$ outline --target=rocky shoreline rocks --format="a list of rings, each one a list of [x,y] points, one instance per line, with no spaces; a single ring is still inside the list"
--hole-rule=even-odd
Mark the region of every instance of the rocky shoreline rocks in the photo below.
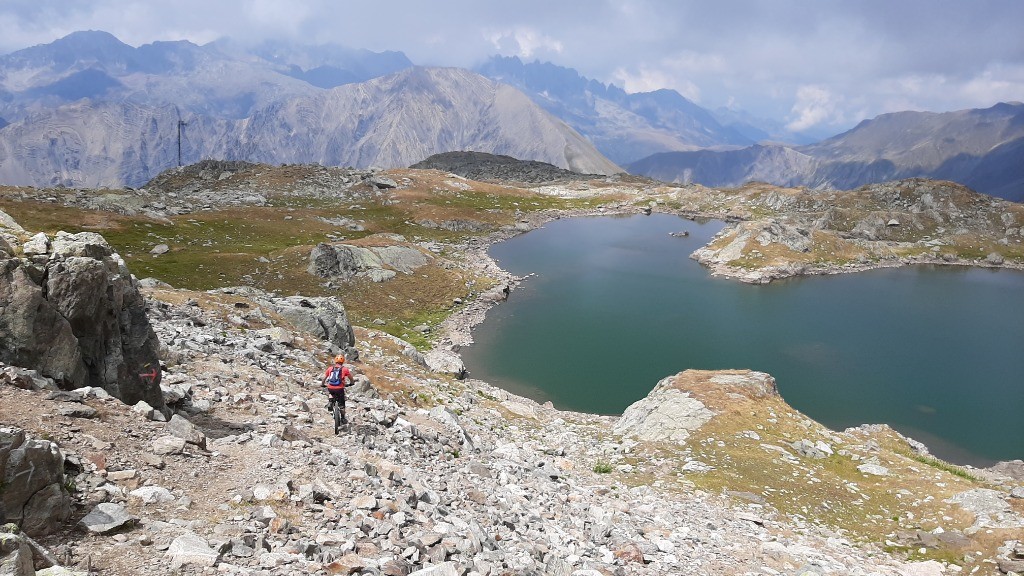
[[[743,200],[728,213],[736,220],[690,256],[709,268],[714,275],[756,284],[802,275],[836,274],[916,264],[972,266],[1023,270],[1021,226],[1024,222],[1024,206],[975,193],[964,187],[950,182],[912,179],[870,186],[840,195],[793,190],[764,190],[752,184]],[[713,194],[699,189],[687,196],[694,202],[706,203]]]
[[[959,260],[921,256],[908,256],[870,262],[855,262],[840,264],[825,263],[815,264],[792,263],[749,269],[730,265],[722,261],[716,251],[703,246],[694,252],[690,257],[707,267],[713,276],[735,280],[750,284],[767,284],[773,281],[805,276],[828,275],[855,273],[873,270],[917,265],[934,266],[956,266],[997,269],[1024,270],[1024,264],[1013,262],[996,264],[982,260]]]

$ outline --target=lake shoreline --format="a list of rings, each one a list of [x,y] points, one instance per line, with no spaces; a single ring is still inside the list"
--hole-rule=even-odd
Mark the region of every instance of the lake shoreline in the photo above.
[[[478,294],[442,323],[437,333],[441,336],[435,343],[435,349],[457,356],[461,363],[460,348],[473,344],[473,329],[484,321],[489,310],[503,301],[530,275],[517,276],[502,268],[488,253],[493,245],[537,229],[552,221],[569,218],[631,216],[649,213],[629,205],[595,210],[545,211],[520,222],[514,229],[507,228],[462,245],[463,265],[474,271],[498,279],[497,287]],[[842,265],[777,267],[764,271],[767,280],[758,281],[701,263],[711,276],[728,278],[751,284],[766,284],[771,281],[805,276],[843,274],[887,268],[900,268],[916,264],[972,267],[994,269],[998,268],[1021,270],[1021,265],[995,265],[979,262],[916,258],[894,258],[877,262]],[[674,216],[689,220],[707,219],[711,220],[720,219],[720,215],[707,215],[658,210],[662,214]],[[697,255],[707,244],[689,256],[699,261]],[[966,465],[973,470],[985,470],[989,468]],[[1010,461],[994,461],[996,466],[1005,465]]]
[[[814,264],[792,263],[785,265],[766,266],[761,268],[742,268],[714,261],[706,256],[709,247],[705,246],[695,251],[691,256],[706,268],[712,276],[730,279],[749,284],[768,284],[776,280],[783,280],[801,277],[844,274],[919,265],[979,268],[994,270],[1011,270],[1024,271],[1024,265],[1013,262],[995,264],[982,261],[955,260],[951,261],[941,258],[930,258],[918,256],[902,257],[865,263],[823,264]]]

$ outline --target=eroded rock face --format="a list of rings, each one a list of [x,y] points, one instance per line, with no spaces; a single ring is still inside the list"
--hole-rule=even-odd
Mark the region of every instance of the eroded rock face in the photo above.
[[[35,254],[24,258],[12,257],[0,260],[0,361],[36,370],[43,376],[54,379],[62,388],[69,389],[91,386],[102,388],[126,403],[134,404],[142,400],[155,407],[164,407],[159,386],[158,340],[145,314],[145,303],[137,284],[122,260],[102,237],[93,233],[70,234],[59,231],[54,239],[44,242],[36,236],[26,244],[22,252]]]
[[[64,486],[64,456],[53,442],[27,437],[23,430],[16,428],[0,428],[0,486],[4,487],[0,493],[0,524],[11,522],[18,524],[24,532],[32,536],[42,536],[53,532],[71,515],[70,497]]]

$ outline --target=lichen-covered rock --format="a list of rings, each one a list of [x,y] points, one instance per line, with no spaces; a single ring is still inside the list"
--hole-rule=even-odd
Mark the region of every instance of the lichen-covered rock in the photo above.
[[[21,535],[9,533],[0,532],[0,576],[35,576],[31,547]]]
[[[80,521],[81,525],[92,534],[106,534],[116,531],[132,524],[136,519],[129,514],[124,506],[114,503],[105,502],[99,504]]]
[[[703,403],[688,394],[673,387],[674,376],[660,381],[648,396],[627,407],[614,429],[615,433],[651,441],[683,441],[693,432],[712,419],[713,414]]]
[[[441,349],[434,349],[424,355],[424,359],[428,367],[433,371],[446,374],[450,374],[459,379],[465,378],[467,372],[467,368],[459,355],[455,352]]]
[[[0,210],[0,229],[6,229],[16,233],[24,233],[25,231],[13,218],[4,211]]]
[[[67,390],[95,385],[130,405],[142,400],[157,408],[163,407],[159,384],[158,341],[146,315],[144,299],[123,261],[100,235],[92,233],[69,234],[60,231],[52,241],[34,240],[39,250],[45,249],[49,255],[44,261],[12,258],[0,262],[0,361],[35,370]]]

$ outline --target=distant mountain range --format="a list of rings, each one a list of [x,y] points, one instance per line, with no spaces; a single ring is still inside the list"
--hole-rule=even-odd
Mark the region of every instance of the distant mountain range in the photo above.
[[[614,173],[622,170],[595,150],[587,140],[513,88],[461,69],[410,68],[404,56],[329,48],[323,51],[264,46],[248,52],[226,41],[199,46],[186,42],[160,42],[134,48],[103,32],[77,32],[60,40],[0,57],[0,116],[10,123],[0,129],[0,181],[11,184],[86,186],[138,186],[177,162],[178,122],[183,121],[182,155],[184,163],[213,158],[275,163],[319,163],[329,165],[404,167],[441,151],[474,150],[547,162],[563,168],[590,173]],[[347,83],[376,74],[372,80]]]
[[[786,130],[781,123],[757,118],[738,110],[721,109],[710,111],[689,100],[674,90],[665,89],[631,94],[616,86],[583,77],[574,69],[537,61],[525,63],[517,57],[494,56],[475,70],[494,80],[515,86],[531,97],[536,103],[563,120],[594,143],[598,150],[617,163],[626,164],[658,152],[675,151],[690,151],[708,148],[734,148],[766,141],[806,144],[818,140],[808,135]]]
[[[538,104],[567,123],[592,141],[598,149],[613,161],[621,163],[631,162],[657,152],[676,150],[689,150],[722,145],[739,146],[753,144],[752,140],[736,130],[722,125],[707,111],[674,91],[662,90],[646,93],[629,94],[620,88],[583,77],[573,69],[540,62],[525,64],[519,58],[495,56],[475,70],[497,81],[514,86],[528,95]]]
[[[298,46],[267,42],[252,49],[226,40],[199,46],[186,41],[156,42],[135,48],[104,32],[76,32],[56,41],[0,56],[0,182],[11,184],[86,186],[138,186],[178,161],[178,127],[182,122],[181,157],[185,164],[208,158],[259,162],[391,167],[408,166],[436,153],[469,150],[540,161],[579,172],[608,174],[623,170],[670,182],[695,182],[711,186],[736,186],[755,179],[779,185],[847,189],[868,183],[919,176],[953,180],[992,195],[1024,201],[1024,103],[999,104],[988,109],[940,113],[900,112],[869,119],[846,133],[812,144],[809,135],[789,132],[778,122],[756,119],[738,109],[709,111],[671,90],[629,94],[619,87],[583,77],[576,70],[548,63],[525,63],[518,58],[494,57],[475,69],[417,68],[400,52],[377,53],[335,46]]]
[[[912,177],[926,177],[955,181],[987,194],[1018,201],[1024,200],[1024,103],[1001,103],[987,109],[974,109],[943,113],[905,112],[886,114],[863,122],[852,130],[816,144],[801,147],[755,146],[737,150],[658,153],[628,165],[629,172],[671,182],[695,182],[710,186],[731,187],[753,180],[786,186],[806,186],[817,188],[851,189],[865,184]]]

